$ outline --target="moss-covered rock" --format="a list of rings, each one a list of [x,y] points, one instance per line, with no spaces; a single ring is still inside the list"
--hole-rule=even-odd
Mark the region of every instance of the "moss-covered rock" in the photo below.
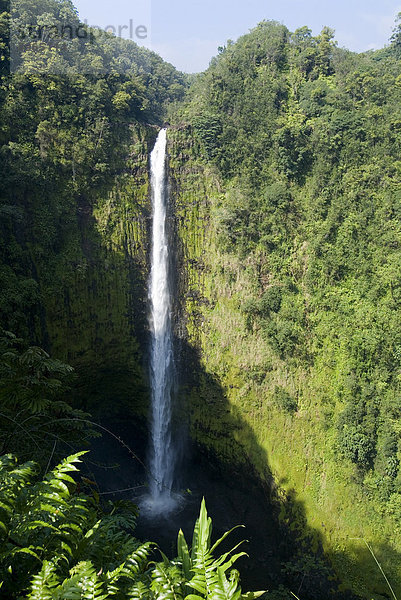
[[[55,356],[74,366],[79,376],[75,396],[76,402],[96,413],[147,415],[148,398],[144,357],[147,347],[146,288],[148,264],[150,216],[150,201],[148,157],[158,131],[153,127],[134,124],[129,127],[129,134],[121,141],[120,160],[108,182],[83,193],[73,189],[62,178],[55,183],[49,198],[38,197],[33,191],[23,202],[25,214],[23,222],[11,223],[7,232],[8,241],[23,258],[14,272],[22,278],[29,275],[35,288],[35,303],[16,319],[16,332],[46,348]],[[59,214],[51,211],[57,195],[61,196]],[[10,327],[10,319],[5,319],[5,326]],[[20,302],[26,302],[21,293]]]

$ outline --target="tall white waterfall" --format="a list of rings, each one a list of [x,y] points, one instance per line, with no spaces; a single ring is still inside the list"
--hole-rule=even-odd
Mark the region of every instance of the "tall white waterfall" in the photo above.
[[[164,510],[166,506],[172,503],[171,491],[174,474],[174,453],[171,436],[171,397],[173,381],[173,351],[171,317],[171,299],[169,269],[169,251],[166,224],[166,206],[168,198],[166,176],[166,129],[162,129],[157,138],[155,146],[151,154],[151,180],[153,213],[151,271],[149,285],[151,343],[150,369],[152,406],[150,465],[151,476],[150,483],[150,499],[153,511]]]

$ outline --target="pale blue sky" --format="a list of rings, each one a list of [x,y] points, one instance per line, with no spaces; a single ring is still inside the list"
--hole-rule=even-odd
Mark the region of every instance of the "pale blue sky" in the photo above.
[[[134,40],[138,43],[147,45],[178,68],[187,72],[204,71],[220,45],[224,45],[227,39],[236,39],[264,19],[273,19],[284,23],[291,31],[306,24],[317,34],[325,24],[336,30],[336,38],[340,46],[356,51],[382,47],[387,43],[393,27],[396,14],[401,11],[401,0],[249,0],[73,0],[82,20],[87,19],[90,25],[121,27],[126,37],[130,20]],[[149,31],[147,43],[135,35],[136,26],[145,25]],[[138,33],[143,38],[143,28]]]

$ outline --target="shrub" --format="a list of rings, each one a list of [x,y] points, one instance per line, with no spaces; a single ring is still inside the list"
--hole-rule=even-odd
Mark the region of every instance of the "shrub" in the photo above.
[[[277,407],[282,410],[290,414],[294,414],[298,409],[298,404],[295,398],[288,393],[284,388],[277,386],[276,385],[274,393],[274,401]]]

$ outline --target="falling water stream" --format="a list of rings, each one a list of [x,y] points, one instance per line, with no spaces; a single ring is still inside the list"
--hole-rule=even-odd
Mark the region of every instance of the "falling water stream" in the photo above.
[[[166,129],[161,129],[150,157],[151,170],[152,208],[153,208],[151,270],[149,284],[150,319],[151,339],[150,373],[152,406],[151,413],[151,438],[149,462],[150,468],[150,496],[147,501],[149,509],[154,513],[161,513],[172,508],[176,502],[172,494],[175,459],[171,430],[171,400],[173,381],[173,352],[171,314],[171,297],[169,263],[169,251],[166,218],[168,195],[166,177]]]

